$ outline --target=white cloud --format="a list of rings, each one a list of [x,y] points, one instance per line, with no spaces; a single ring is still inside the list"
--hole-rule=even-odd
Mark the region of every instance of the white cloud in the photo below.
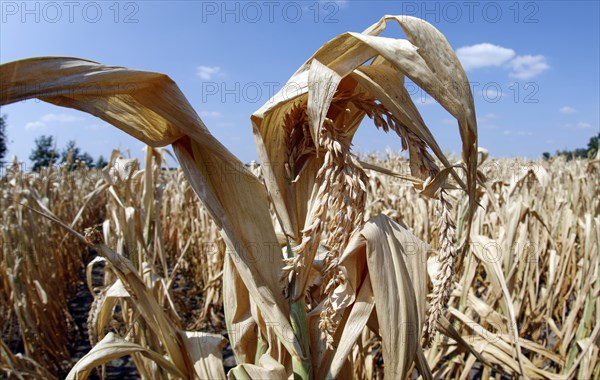
[[[532,136],[533,134],[532,132],[524,131],[519,131],[518,130],[517,135],[522,136]]]
[[[39,121],[35,121],[26,123],[25,128],[27,130],[32,130],[36,131],[43,130],[46,128],[46,124],[44,122],[37,120]]]
[[[576,113],[577,111],[577,110],[569,106],[565,106],[559,109],[559,111],[560,113],[565,114],[569,114]]]
[[[412,98],[412,99],[415,104],[428,105],[437,104],[438,102],[432,97],[428,95],[422,95],[424,96],[420,96]]]
[[[348,0],[332,0],[334,1],[328,0],[319,0],[320,3],[333,3],[337,4],[340,8],[342,8],[347,6],[349,2]]]
[[[519,131],[503,130],[503,135],[508,135],[527,136],[532,136],[533,134],[532,132],[526,131],[519,130],[521,131]]]
[[[481,43],[473,45],[461,47],[456,50],[457,55],[463,67],[466,71],[488,67],[504,67],[510,69],[509,76],[522,80],[529,79],[540,74],[550,68],[545,56],[541,55],[519,55],[512,49],[489,43]]]
[[[339,7],[340,8],[346,8],[349,4],[349,0],[334,0],[334,1]]]
[[[515,58],[509,62],[508,66],[511,68],[510,76],[515,78],[524,80],[529,79],[540,74],[551,67],[547,64],[546,59],[543,55],[520,55]]]
[[[497,115],[493,113],[486,113],[486,114],[478,116],[477,119],[478,126],[484,128],[492,130],[498,129],[498,126],[490,123],[493,120],[497,118]]]
[[[217,118],[221,116],[221,113],[216,111],[202,111],[201,113],[200,111],[200,116],[203,117],[213,118]]]
[[[493,86],[487,86],[482,89],[481,94],[484,99],[488,102],[490,103],[494,103],[498,101],[502,98],[503,94],[502,89],[498,86],[499,87]]]
[[[456,51],[458,57],[465,70],[469,70],[487,67],[500,66],[506,63],[516,55],[515,51],[511,49],[488,43],[475,44],[475,45],[458,48]]]
[[[45,123],[53,122],[66,123],[72,122],[83,121],[84,119],[85,118],[79,116],[66,114],[65,113],[57,114],[50,113],[43,116],[42,116],[40,120]]]
[[[493,113],[488,113],[477,117],[477,122],[480,123],[485,123],[497,117],[497,115]]]
[[[221,68],[218,66],[202,66],[202,65],[197,67],[197,75],[201,78],[207,80],[211,79],[214,75],[218,74],[221,72]]]
[[[65,123],[80,122],[84,120],[84,118],[80,116],[72,115],[63,113],[57,114],[50,113],[42,116],[40,119],[26,123],[25,128],[27,130],[36,130],[38,131],[46,129],[48,123]]]
[[[97,130],[106,128],[109,125],[102,123],[103,124],[98,124],[94,123],[94,124],[87,125],[83,128],[86,130],[95,131]]]
[[[592,125],[590,123],[586,122],[579,122],[575,124],[572,123],[568,123],[563,125],[563,128],[572,129],[587,129],[592,128]]]

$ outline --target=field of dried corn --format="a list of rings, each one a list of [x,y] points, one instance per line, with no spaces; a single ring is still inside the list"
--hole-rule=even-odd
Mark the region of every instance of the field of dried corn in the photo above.
[[[21,173],[17,167],[9,169],[0,183],[2,209],[0,291],[2,346],[1,372],[10,378],[62,378],[79,358],[71,357],[75,317],[68,307],[77,287],[84,283],[95,298],[86,314],[89,340],[92,345],[110,334],[152,348],[157,333],[138,316],[146,311],[125,290],[111,265],[54,222],[43,217],[33,210],[44,210],[81,232],[92,227],[108,245],[131,260],[144,282],[140,284],[173,325],[182,330],[228,331],[223,316],[222,271],[227,250],[218,230],[180,170],[167,170],[162,150],[148,149],[145,169],[139,169],[137,161],[121,159],[116,151],[104,172],[82,168],[70,172],[65,167],[39,173]],[[600,306],[597,301],[600,289],[598,239],[600,234],[599,161],[528,161],[487,159],[479,168],[486,177],[478,189],[478,206],[473,223],[473,244],[454,281],[447,309],[442,311],[442,326],[431,347],[423,352],[435,378],[512,377],[522,372],[529,378],[598,378],[600,371],[599,350]],[[369,171],[366,217],[382,213],[402,225],[409,226],[419,239],[432,243],[433,252],[439,231],[435,202],[419,195],[404,179]],[[381,343],[367,328],[352,349],[351,370],[359,378],[382,377]],[[407,171],[408,159],[390,153],[385,157],[369,156],[365,160],[400,174]],[[140,373],[152,370],[143,355],[134,354],[133,360]],[[462,215],[466,203],[458,197],[452,200]],[[99,280],[90,274],[96,265],[102,268]],[[438,264],[432,252],[427,266]],[[459,218],[456,228],[459,235],[464,228]],[[260,166],[250,167],[260,176]]]
[[[327,42],[294,73],[286,85],[250,117],[260,164],[244,165],[214,137],[175,83],[167,75],[102,64],[78,58],[50,57],[29,58],[0,65],[0,106],[33,98],[89,113],[147,143],[144,165],[115,153],[104,170],[51,168],[35,173],[22,173],[17,165],[7,169],[0,183],[2,194],[0,322],[2,337],[0,368],[7,378],[54,378],[123,377],[125,368],[134,369],[143,379],[219,379],[480,378],[586,379],[599,377],[600,305],[599,158],[568,161],[495,160],[479,147],[474,99],[465,73],[449,42],[433,25],[411,16],[386,16],[360,33],[344,33]],[[407,79],[416,83],[456,119],[461,142],[460,158],[445,155],[404,86]],[[358,157],[352,149],[355,132],[373,126],[400,139],[405,155]],[[390,22],[399,24],[408,39],[380,37]],[[169,143],[180,166],[176,171],[164,167]]]

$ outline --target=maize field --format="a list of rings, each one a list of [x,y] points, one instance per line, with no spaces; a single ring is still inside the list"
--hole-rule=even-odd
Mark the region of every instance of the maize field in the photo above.
[[[163,74],[105,65],[77,58],[50,57],[30,58],[1,65],[0,106],[32,98],[93,114],[147,144],[144,163],[114,151],[105,169],[54,167],[24,173],[16,163],[0,177],[0,234],[0,378],[47,379],[122,378],[127,366],[130,378],[157,379],[417,379],[525,378],[540,379],[600,379],[600,153],[588,160],[497,159],[479,145],[474,101],[463,69],[445,37],[428,22],[409,16],[386,16],[361,33],[345,33],[326,43],[293,74],[288,83],[296,90],[291,96],[285,87],[250,117],[259,160],[245,165],[216,140],[174,82]],[[463,147],[459,157],[445,154],[405,89],[405,80],[410,80],[427,92],[455,118]],[[400,139],[405,152],[356,155],[351,146],[358,128],[378,128],[391,139]],[[391,23],[398,23],[408,39],[378,36]],[[167,156],[177,157],[179,168],[168,168]]]

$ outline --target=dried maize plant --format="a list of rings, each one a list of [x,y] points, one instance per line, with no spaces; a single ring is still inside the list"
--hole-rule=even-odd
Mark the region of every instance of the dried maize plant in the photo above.
[[[451,166],[423,121],[404,86],[405,75],[423,87],[459,120],[470,195],[474,193],[476,135],[472,97],[463,71],[450,47],[438,31],[423,21],[407,17],[386,17],[361,34],[347,33],[329,42],[301,67],[278,94],[252,116],[261,161],[270,163],[264,172],[267,184],[286,233],[297,242],[294,270],[292,300],[297,300],[307,289],[310,266],[316,254],[328,205],[342,204],[328,211],[337,218],[342,210],[355,227],[359,227],[364,210],[364,196],[349,196],[341,203],[330,187],[340,186],[350,193],[365,191],[365,177],[359,163],[349,158],[342,162],[334,162],[324,143],[333,137],[342,154],[347,155],[351,139],[365,115],[371,117],[377,126],[387,131],[392,130],[401,138],[403,146],[410,154],[411,180],[419,186],[422,194],[439,198],[440,241],[439,248],[441,267],[436,279],[426,337],[431,336],[447,294],[455,254],[453,241],[455,225],[450,212],[449,196],[444,189],[445,177],[452,172]],[[337,257],[354,230],[345,228],[343,235],[332,230],[327,243],[335,242],[326,260]],[[398,21],[411,41],[377,37],[390,19]],[[431,149],[445,167],[441,172],[426,148]],[[326,297],[324,315],[331,315],[326,306],[332,297]],[[331,265],[324,265],[325,272],[330,271]],[[326,281],[330,274],[320,273]],[[335,173],[334,169],[346,171],[342,174]],[[332,127],[337,131],[335,136],[331,136]]]
[[[64,231],[55,229],[49,220],[40,220],[31,208],[52,210],[52,214],[77,228],[96,223],[105,200],[102,196],[95,198],[85,198],[86,193],[93,191],[98,174],[82,166],[75,171],[69,170],[70,163],[45,169],[37,173],[25,173],[16,162],[7,169],[0,183],[0,285],[0,332],[3,338],[0,371],[6,370],[9,378],[36,374],[45,377],[68,372],[71,364],[68,348],[73,335],[74,321],[69,308],[69,297],[73,294],[80,276],[84,258],[84,246]],[[16,356],[9,351],[21,345],[24,353],[22,357]]]
[[[424,354],[435,378],[492,377],[496,376],[544,379],[597,378],[600,374],[600,362],[598,358],[599,312],[597,305],[600,265],[598,244],[600,233],[598,189],[600,178],[594,174],[596,161],[554,159],[550,162],[540,160],[490,159],[484,151],[481,157],[477,199],[481,207],[476,210],[472,228],[472,253],[465,258],[463,271],[450,295],[448,312],[441,319],[441,334]],[[435,201],[421,196],[401,178],[370,171],[367,214],[384,213],[399,223],[411,225],[416,236],[425,241],[437,240]],[[381,166],[393,173],[405,173],[409,161],[389,154],[383,159],[373,156],[363,158],[368,163]],[[457,234],[465,228],[466,202],[457,205]],[[356,351],[358,363],[369,363],[374,357],[368,350]],[[427,265],[434,267],[440,264],[431,258]],[[447,190],[454,197],[458,190]]]
[[[455,227],[446,190],[446,177],[453,172],[452,166],[440,150],[404,87],[405,76],[424,88],[458,119],[463,141],[463,152],[469,194],[474,194],[476,135],[472,97],[463,71],[445,39],[429,24],[410,17],[386,17],[361,34],[347,33],[332,40],[315,53],[292,77],[284,88],[255,113],[252,118],[260,159],[269,165],[263,165],[263,174],[282,226],[291,243],[290,252],[284,274],[289,283],[288,295],[293,307],[297,302],[300,309],[307,301],[308,325],[321,328],[312,333],[310,344],[313,365],[317,363],[322,375],[336,376],[337,372],[326,372],[335,347],[339,353],[340,325],[344,311],[359,291],[354,281],[345,282],[344,266],[339,266],[352,238],[360,239],[365,209],[367,179],[362,163],[350,154],[351,140],[363,118],[368,115],[379,128],[396,133],[409,153],[411,174],[403,177],[415,184],[421,194],[439,199],[439,259],[442,265],[436,275],[425,341],[429,341],[448,293],[453,268]],[[406,352],[387,345],[384,338],[384,361],[388,374],[403,374],[408,368],[405,364],[391,358],[391,353]],[[389,20],[397,20],[411,41],[377,37]],[[419,315],[414,324],[418,340],[424,315]],[[428,148],[445,168],[440,170]],[[391,301],[382,299],[376,305],[389,305]],[[403,320],[392,313],[392,320]],[[337,195],[340,187],[345,196]],[[382,315],[389,311],[382,306]],[[423,308],[426,301],[418,300]],[[419,291],[426,287],[419,283]]]
[[[223,300],[230,341],[238,365],[228,372],[228,378],[334,378],[351,373],[353,357],[358,359],[357,374],[375,363],[361,360],[356,352],[380,345],[386,378],[403,378],[416,366],[424,377],[431,373],[420,346],[421,332],[426,319],[427,273],[425,264],[429,246],[383,214],[365,220],[367,177],[362,163],[350,153],[352,138],[364,116],[371,116],[378,127],[396,132],[409,151],[411,175],[404,176],[425,196],[439,198],[440,268],[432,280],[434,288],[425,336],[431,335],[445,300],[452,271],[454,226],[450,212],[447,177],[451,174],[468,195],[466,226],[461,246],[465,246],[475,199],[477,137],[473,100],[465,74],[445,37],[431,25],[413,17],[386,16],[362,33],[344,33],[323,46],[293,76],[286,86],[251,117],[265,182],[258,179],[211,135],[206,127],[172,80],[161,74],[104,65],[76,58],[34,58],[1,65],[0,105],[33,98],[91,113],[155,148],[171,144],[188,181],[219,228],[227,249],[223,272]],[[68,378],[85,378],[93,368],[122,355],[131,355],[144,378],[225,378],[221,361],[223,338],[217,334],[183,331],[171,310],[164,310],[160,292],[154,292],[155,273],[143,264],[161,263],[160,252],[146,253],[153,229],[148,227],[154,202],[147,191],[139,210],[123,201],[140,186],[133,182],[118,192],[115,201],[122,203],[109,223],[119,223],[120,234],[102,237],[96,229],[87,229],[85,236],[48,214],[106,260],[117,279],[106,292],[131,303],[131,321],[138,320],[125,338],[109,332],[73,367]],[[423,88],[458,120],[466,184],[461,180],[424,123],[404,87],[405,76]],[[398,21],[409,40],[378,37],[389,21]],[[279,226],[272,225],[271,205]],[[126,173],[130,178],[150,174]]]
[[[36,97],[54,104],[71,107],[91,113],[118,127],[152,146],[161,146],[172,143],[187,179],[223,232],[223,236],[238,270],[265,320],[283,322],[277,329],[271,347],[278,347],[280,341],[294,358],[301,358],[299,344],[284,337],[284,331],[292,331],[286,315],[288,308],[278,286],[282,263],[279,247],[269,213],[267,193],[262,183],[252,174],[212,136],[174,83],[164,75],[101,65],[93,62],[71,58],[36,58],[1,65],[2,84],[1,103],[6,104],[32,97]],[[159,341],[143,346],[148,342],[132,342],[109,333],[72,369],[69,378],[85,378],[92,369],[119,356],[129,355],[148,358],[156,364],[142,374],[150,378],[160,377],[203,378],[224,378],[221,361],[223,337],[198,332],[180,331],[159,304],[132,261],[105,245],[91,229],[88,237],[77,235],[109,262],[120,281],[119,287],[123,288],[139,312],[138,316]],[[248,242],[260,242],[271,249],[271,257],[250,252]],[[117,288],[117,296],[126,294]]]
[[[560,157],[552,162],[516,160],[510,162],[488,161],[486,151],[481,158],[484,171],[480,175],[483,184],[477,200],[483,206],[475,212],[472,233],[472,255],[468,256],[460,283],[462,289],[455,289],[449,310],[453,320],[460,320],[462,338],[474,348],[459,365],[444,367],[443,372],[449,378],[473,369],[478,361],[488,364],[480,370],[483,377],[492,376],[493,372],[539,379],[572,378],[596,378],[600,373],[597,344],[600,334],[600,317],[597,306],[600,267],[599,246],[600,228],[598,193],[599,177],[586,175],[587,163],[580,161],[566,163]],[[452,352],[439,345],[430,359],[443,351]]]
[[[171,269],[167,284],[173,295],[173,301],[186,329],[191,330],[211,326],[211,329],[220,331],[223,326],[222,305],[222,273],[224,261],[225,245],[214,222],[196,195],[182,171],[161,171],[159,213],[160,223],[156,224],[161,230],[163,248],[168,254]]]
[[[366,196],[366,175],[350,154],[350,135],[344,131],[343,117],[337,128],[330,119],[326,120],[323,126],[318,147],[324,152],[323,163],[316,174],[315,191],[310,200],[311,208],[309,212],[310,218],[302,232],[301,242],[295,249],[294,258],[289,260],[293,264],[285,269],[287,278],[303,272],[304,278],[296,279],[300,288],[306,289],[310,271],[301,269],[311,266],[323,233],[327,234],[328,238],[325,243],[328,252],[322,260],[321,281],[326,285],[324,289],[325,299],[320,326],[329,333],[327,337],[330,344],[332,339],[331,334],[335,328],[334,318],[336,317],[331,298],[333,289],[343,281],[336,265],[343,250],[354,233],[362,228]],[[290,184],[300,177],[293,174],[298,170],[301,174],[304,164],[308,164],[315,156],[317,146],[311,146],[310,127],[306,113],[306,103],[293,108],[285,117],[288,152],[286,166]],[[324,297],[319,294],[309,294],[313,304],[317,305]],[[289,295],[294,301],[305,295],[301,292]],[[290,292],[298,292],[295,288]]]
[[[163,308],[168,320],[178,329],[190,329],[202,322],[211,325],[207,316],[220,303],[214,277],[222,270],[222,260],[216,251],[203,258],[203,265],[194,266],[205,271],[198,274],[191,273],[190,279],[196,279],[198,287],[186,289],[184,294],[174,291],[173,284],[181,282],[176,277],[186,261],[184,257],[193,241],[201,246],[207,242],[207,235],[215,232],[215,227],[211,228],[201,207],[191,208],[183,202],[179,208],[186,207],[200,213],[191,215],[186,218],[190,223],[197,219],[196,227],[206,230],[190,234],[181,249],[167,249],[165,241],[177,242],[177,238],[188,226],[181,224],[171,231],[171,236],[163,236],[162,229],[175,227],[162,219],[167,211],[171,217],[178,215],[182,217],[181,210],[173,210],[172,205],[163,203],[165,189],[157,178],[164,174],[173,188],[179,184],[167,170],[165,175],[160,167],[165,158],[159,148],[146,147],[146,169],[138,170],[137,160],[123,159],[117,151],[113,152],[109,165],[104,171],[104,184],[97,189],[111,194],[107,203],[107,213],[112,217],[104,221],[101,241],[117,247],[116,252],[132,263],[144,283],[146,296]],[[161,332],[148,327],[148,322],[139,314],[148,315],[148,309],[141,307],[120,277],[118,271],[109,261],[104,271],[104,286],[94,299],[88,318],[88,331],[91,344],[95,345],[106,336],[106,331],[111,330],[116,336],[149,348],[155,352],[161,352]],[[139,373],[148,378],[168,377],[169,373],[158,370],[153,360],[133,353],[132,358]],[[194,297],[194,293],[205,292],[204,309],[195,314],[185,309],[185,304],[196,300],[196,308],[200,309],[199,296]],[[97,257],[88,266],[88,286],[92,287],[90,273],[94,264],[107,260],[103,257]],[[172,200],[181,202],[183,193],[190,187],[183,182],[179,194],[172,194]],[[202,255],[206,252],[200,247],[197,251]],[[213,322],[218,319],[216,315],[211,315]],[[204,215],[204,222],[196,216]],[[181,252],[177,257],[172,252]],[[92,230],[90,234],[99,233]]]

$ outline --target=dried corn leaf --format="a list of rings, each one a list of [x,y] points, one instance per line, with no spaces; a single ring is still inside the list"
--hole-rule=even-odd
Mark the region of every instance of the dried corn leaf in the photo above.
[[[34,58],[0,65],[2,84],[0,91],[0,104],[4,105],[34,97],[55,104],[88,112],[99,117],[152,146],[161,146],[173,142],[178,158],[192,186],[214,219],[222,228],[230,252],[246,286],[267,320],[274,323],[277,334],[292,355],[301,356],[301,350],[295,339],[284,338],[284,330],[291,329],[287,317],[287,304],[278,289],[279,276],[282,266],[281,255],[269,213],[267,194],[261,182],[217,140],[210,134],[196,113],[172,80],[165,75],[103,65],[74,58]]]
[[[253,363],[256,356],[257,342],[257,324],[252,316],[250,301],[247,295],[247,290],[232,261],[230,256],[226,256],[223,271],[223,305],[229,340],[236,359],[236,363]]]
[[[354,239],[342,257],[341,265],[348,274],[349,288],[357,289],[356,301],[352,305],[347,318],[340,326],[336,342],[337,347],[332,358],[329,352],[321,362],[318,377],[335,378],[339,374],[352,347],[369,321],[371,310],[375,307],[378,328],[376,332],[382,337],[382,346],[386,378],[404,378],[416,357],[416,351],[419,346],[425,311],[425,302],[427,291],[425,278],[427,253],[430,248],[401,226],[391,220],[387,216],[379,215],[366,223],[359,236]],[[364,275],[356,270],[362,266],[357,261],[365,260],[368,270],[362,283],[356,280],[356,273]]]
[[[242,380],[253,379],[276,380],[288,379],[285,367],[268,355],[262,355],[256,365],[250,364],[241,364],[230,370],[227,376],[229,380],[235,380],[233,379]]]
[[[427,293],[425,273],[426,259],[429,247],[418,239],[408,231],[381,214],[367,223],[361,233],[367,241],[367,262],[374,294],[378,322],[381,336],[386,378],[404,378],[415,357],[417,348],[420,344],[421,331],[425,312],[425,301]]]
[[[224,379],[226,378],[223,366],[223,356],[222,358],[223,349],[227,342],[221,335],[213,334],[202,332],[178,331],[181,337],[194,366],[196,376],[201,379]]]
[[[307,204],[311,195],[311,190],[285,180],[289,146],[286,140],[286,117],[294,106],[306,107],[311,123],[311,136],[318,150],[318,130],[324,117],[331,119],[334,125],[342,126],[351,139],[365,112],[353,112],[349,103],[361,96],[379,101],[398,118],[405,128],[410,130],[443,161],[446,166],[450,165],[403,87],[403,75],[407,76],[429,93],[453,115],[457,118],[463,146],[463,159],[467,166],[467,183],[471,211],[474,205],[477,153],[477,138],[475,114],[472,94],[464,71],[452,49],[441,33],[427,22],[411,17],[387,16],[363,33],[345,33],[333,39],[322,47],[291,77],[286,85],[252,116],[255,139],[261,161],[269,166],[264,169],[266,183],[285,232],[298,240],[301,223],[307,215],[298,212],[297,204]],[[386,20],[397,19],[411,41],[376,36],[386,27]],[[421,161],[421,150],[411,150],[411,168],[415,176],[424,179],[430,175],[412,161]],[[304,169],[303,176],[315,178],[319,166],[312,166],[310,171]],[[339,93],[349,94],[337,101],[332,93],[336,86]],[[339,109],[350,109],[351,118]],[[462,182],[452,170],[458,182]]]
[[[509,318],[510,324],[507,330],[510,331],[516,351],[516,355],[521,375],[524,375],[523,358],[521,351],[520,339],[512,297],[508,290],[505,278],[500,265],[500,260],[497,259],[498,252],[490,252],[491,249],[500,247],[493,241],[485,236],[477,235],[473,237],[473,246],[475,255],[484,266],[490,278],[492,284],[495,289],[500,289],[502,293],[501,301],[500,303],[505,314]]]
[[[114,333],[110,332],[95,346],[83,357],[77,363],[71,370],[66,378],[70,380],[82,380],[86,379],[94,368],[107,363],[118,358],[136,353],[138,353],[156,362],[162,368],[179,378],[187,378],[187,376],[183,373],[171,362],[166,359],[161,355],[144,347],[117,337]]]

